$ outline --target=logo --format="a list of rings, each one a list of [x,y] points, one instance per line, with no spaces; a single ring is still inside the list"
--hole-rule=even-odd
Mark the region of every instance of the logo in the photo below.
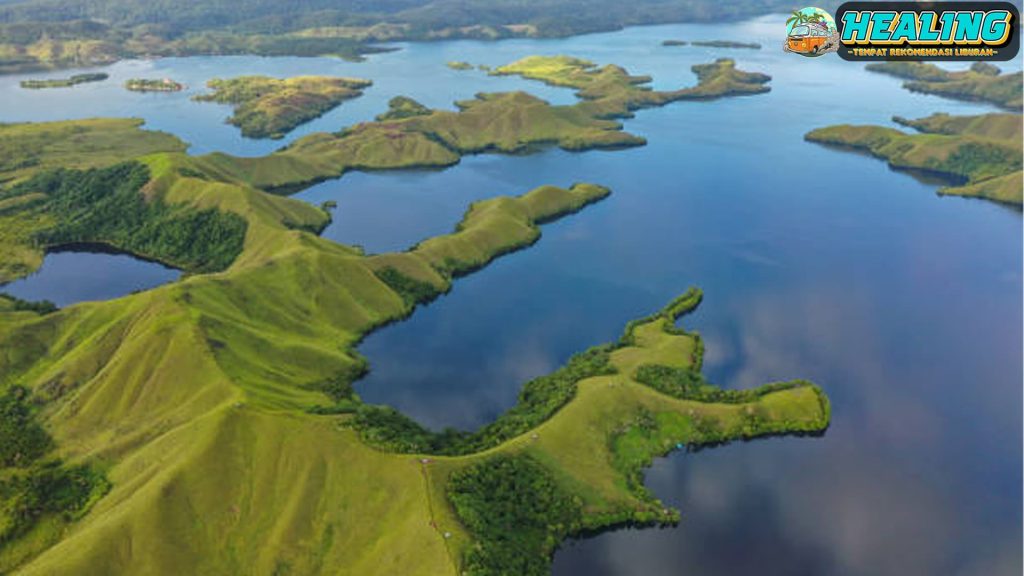
[[[829,13],[819,8],[809,7],[792,13],[786,22],[787,37],[784,46],[784,51],[796,53],[808,57],[815,57],[838,50],[840,36],[834,19]]]
[[[850,2],[840,6],[836,15],[840,39],[838,54],[846,60],[985,60],[1005,61],[1013,59],[1018,54],[1020,39],[1020,24],[1018,8],[1007,2]]]

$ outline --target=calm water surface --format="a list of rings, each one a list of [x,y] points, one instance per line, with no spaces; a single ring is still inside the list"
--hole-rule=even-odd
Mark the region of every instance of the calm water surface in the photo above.
[[[523,381],[558,367],[575,351],[616,338],[627,320],[655,310],[691,284],[705,288],[705,301],[685,322],[707,340],[707,375],[727,387],[747,387],[778,379],[809,378],[821,384],[833,400],[833,425],[822,439],[771,439],[660,459],[648,473],[648,483],[657,495],[683,511],[682,525],[672,530],[619,531],[568,545],[555,556],[555,576],[746,575],[1021,574],[1022,233],[1020,212],[985,202],[936,196],[936,185],[889,169],[880,161],[803,142],[803,134],[814,127],[845,122],[891,125],[891,115],[918,117],[934,112],[979,113],[991,108],[905,92],[898,81],[829,56],[810,61],[780,52],[782,17],[716,26],[679,25],[639,28],[562,40],[412,44],[357,65],[328,59],[202,58],[122,63],[108,68],[112,80],[65,91],[19,92],[14,78],[0,78],[3,121],[130,114],[192,142],[193,154],[217,149],[239,154],[262,154],[312,130],[333,130],[380,113],[391,96],[406,94],[438,108],[478,92],[524,88],[556,103],[573,102],[572,92],[516,79],[447,70],[443,62],[454,59],[496,65],[530,54],[572,54],[654,75],[656,89],[693,84],[690,65],[721,56],[735,57],[742,68],[772,74],[772,92],[761,96],[672,105],[640,112],[625,127],[649,140],[648,146],[624,151],[571,153],[554,149],[530,156],[475,156],[445,171],[355,174],[311,188],[298,196],[315,203],[334,198],[340,204],[326,236],[376,252],[403,249],[424,238],[451,230],[472,200],[522,192],[539,185],[592,181],[612,187],[612,197],[567,219],[546,226],[541,242],[456,283],[452,292],[400,323],[367,337],[361,348],[374,370],[357,388],[367,401],[393,404],[430,427],[476,427],[512,405]],[[187,100],[209,77],[242,74],[348,74],[375,80],[365,96],[294,132],[283,142],[245,140],[223,122],[227,108]],[[172,95],[125,94],[118,86],[125,77],[166,75],[186,81],[191,92]],[[760,40],[762,51],[660,47],[666,38]]]
[[[38,271],[29,276],[0,287],[0,291],[30,301],[48,300],[61,307],[80,302],[112,299],[137,291],[149,289],[175,280],[181,275],[179,271],[154,262],[141,260],[130,255],[77,248],[49,253]]]

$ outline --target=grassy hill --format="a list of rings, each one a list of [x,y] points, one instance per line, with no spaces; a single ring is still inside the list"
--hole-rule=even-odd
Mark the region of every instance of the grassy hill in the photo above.
[[[262,76],[246,76],[229,79],[213,79],[208,82],[208,87],[214,92],[194,97],[197,101],[222,103],[235,105],[234,114],[228,119],[229,123],[241,128],[243,135],[250,138],[281,138],[296,127],[316,118],[333,109],[346,100],[358,97],[373,82],[358,79],[318,76],[305,76],[279,79]]]
[[[989,102],[1011,110],[1021,110],[1024,75],[1020,72],[1012,74],[1001,74],[999,67],[983,62],[977,62],[968,70],[956,72],[947,71],[931,63],[915,62],[884,62],[865,65],[867,70],[891,75],[907,79],[903,86],[908,90],[962,100]]]
[[[887,127],[843,125],[817,129],[804,136],[810,141],[865,150],[899,168],[921,169],[962,179],[964,183],[940,188],[938,194],[977,197],[1020,206],[1022,202],[1022,137],[1021,116],[1017,114],[989,114],[977,116],[952,116],[945,114],[937,114],[918,120],[895,118],[897,122],[915,129],[921,133],[911,134]]]

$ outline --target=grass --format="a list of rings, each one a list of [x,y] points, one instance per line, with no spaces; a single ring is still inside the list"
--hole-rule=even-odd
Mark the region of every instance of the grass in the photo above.
[[[998,67],[984,62],[977,62],[968,70],[953,72],[947,71],[931,63],[913,62],[885,62],[868,64],[865,69],[907,79],[903,86],[908,90],[962,100],[989,102],[1018,112],[1022,107],[1022,73],[1002,74]]]
[[[360,96],[365,88],[371,85],[370,81],[358,79],[321,76],[303,76],[281,79],[259,76],[245,76],[231,79],[212,79],[207,84],[214,92],[194,97],[198,101],[234,104],[234,113],[227,122],[241,128],[243,136],[251,138],[281,138],[298,126],[316,118],[333,109],[346,100]]]
[[[813,130],[804,137],[810,141],[863,150],[886,160],[894,167],[926,170],[962,179],[963,183],[939,188],[939,194],[976,197],[1019,206],[1024,198],[1022,190],[1022,122],[1019,114],[990,114],[975,116],[951,116],[944,113],[917,120],[894,118],[897,122],[917,130],[917,135],[886,127],[839,125]]]

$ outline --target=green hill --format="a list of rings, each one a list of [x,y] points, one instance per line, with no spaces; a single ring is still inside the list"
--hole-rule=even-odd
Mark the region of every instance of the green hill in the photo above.
[[[908,90],[961,100],[989,102],[1013,110],[1020,110],[1022,106],[1022,92],[1024,92],[1024,73],[1002,74],[999,68],[984,62],[976,62],[968,71],[950,72],[930,63],[914,62],[883,62],[868,64],[865,69],[907,79],[903,86]]]
[[[229,79],[211,79],[207,85],[214,92],[194,97],[196,101],[225,103],[235,105],[234,115],[227,119],[229,123],[241,128],[243,135],[250,138],[281,138],[296,127],[316,118],[333,109],[346,100],[358,97],[372,82],[359,79],[319,76],[306,76],[278,79],[262,76],[247,76]]]
[[[919,120],[909,120],[896,117],[894,121],[918,130],[920,134],[909,134],[887,127],[839,125],[813,130],[804,137],[810,141],[865,150],[878,157],[886,159],[893,167],[919,169],[963,179],[964,183],[940,188],[938,194],[978,197],[1019,206],[1022,202],[1022,128],[1021,116],[1017,114],[989,114],[977,116],[952,116],[945,114],[936,114]]]

